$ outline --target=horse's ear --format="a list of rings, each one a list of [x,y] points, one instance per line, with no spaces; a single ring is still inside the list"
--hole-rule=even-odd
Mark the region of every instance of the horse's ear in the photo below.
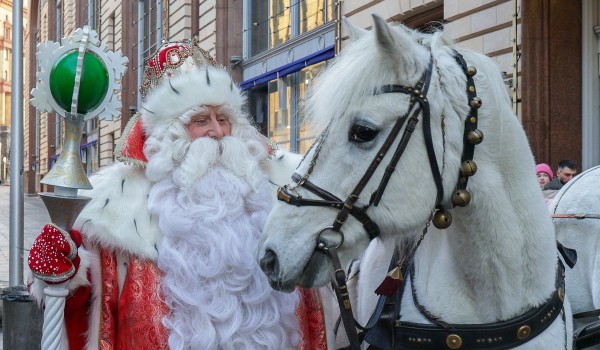
[[[374,14],[372,15],[374,22],[374,27],[376,35],[376,40],[379,47],[386,55],[394,61],[401,57],[410,57],[413,52],[414,48],[411,37],[406,30],[395,30],[380,16]]]
[[[367,33],[367,30],[353,24],[348,18],[344,16],[345,17],[342,17],[343,24],[345,25],[348,32],[350,41],[353,42],[357,40],[361,37],[366,33]]]

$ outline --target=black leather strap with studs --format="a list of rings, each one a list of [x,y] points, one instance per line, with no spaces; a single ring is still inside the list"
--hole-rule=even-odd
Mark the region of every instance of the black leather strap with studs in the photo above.
[[[555,290],[551,297],[544,303],[519,316],[506,321],[484,324],[447,324],[446,328],[435,324],[420,324],[398,321],[394,326],[394,348],[403,349],[479,349],[494,350],[511,349],[527,342],[546,330],[562,311],[564,296],[564,265],[559,260],[557,267]]]
[[[478,109],[481,104],[480,100],[477,96],[476,89],[473,77],[476,71],[468,71],[474,67],[468,67],[466,62],[461,54],[454,50],[454,57],[465,74],[467,81],[466,94],[467,92],[467,102],[471,108],[466,118],[465,122],[463,142],[463,150],[461,159],[461,163],[473,159],[475,147],[474,143],[469,142],[468,138],[469,132],[477,130],[478,120]],[[466,189],[469,177],[459,172],[459,180],[456,187],[458,189]],[[476,105],[479,100],[479,106]]]

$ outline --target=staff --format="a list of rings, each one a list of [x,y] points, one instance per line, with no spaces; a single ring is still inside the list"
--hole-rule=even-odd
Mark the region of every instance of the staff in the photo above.
[[[69,234],[72,224],[91,198],[77,195],[78,189],[91,189],[92,187],[82,166],[80,151],[80,142],[85,121],[97,117],[101,119],[110,120],[119,115],[120,102],[116,94],[121,89],[120,80],[126,69],[127,58],[118,53],[109,51],[106,45],[100,43],[96,32],[87,26],[77,30],[71,37],[63,38],[60,43],[50,42],[39,44],[37,48],[37,85],[32,91],[33,98],[30,102],[41,112],[55,112],[65,120],[65,141],[60,156],[48,174],[42,179],[41,183],[54,186],[54,193],[44,192],[40,194],[53,223],[45,227],[43,234],[64,236],[66,246],[74,251],[73,256],[75,260],[77,245]],[[53,264],[51,269],[43,244],[32,246],[29,259],[36,262],[31,274],[49,285],[44,289],[45,301],[44,322],[42,336],[42,350],[64,349],[62,342],[64,331],[64,312],[65,298],[68,294],[67,282],[76,271],[77,261],[67,261],[62,264]]]

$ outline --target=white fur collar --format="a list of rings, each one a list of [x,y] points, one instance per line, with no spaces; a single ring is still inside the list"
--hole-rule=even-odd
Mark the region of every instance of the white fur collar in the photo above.
[[[152,184],[146,177],[143,168],[120,163],[116,163],[102,169],[90,179],[93,189],[88,191],[80,191],[81,195],[91,197],[92,199],[78,217],[73,228],[80,230],[85,239],[99,244],[111,250],[124,251],[138,256],[143,259],[156,260],[158,255],[158,245],[162,237],[158,224],[158,220],[149,213],[147,205],[148,194]]]

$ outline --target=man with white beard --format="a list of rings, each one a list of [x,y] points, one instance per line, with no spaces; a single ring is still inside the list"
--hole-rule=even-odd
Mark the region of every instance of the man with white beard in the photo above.
[[[36,279],[31,291],[42,302],[42,280],[48,283],[69,282],[70,295],[65,310],[65,321],[70,349],[324,349],[325,337],[318,301],[307,291],[285,294],[273,290],[257,265],[255,255],[260,231],[272,204],[272,195],[264,168],[268,167],[270,148],[242,110],[245,99],[226,71],[197,46],[196,41],[165,44],[145,66],[144,101],[140,118],[130,121],[117,152],[122,162],[104,168],[91,178],[94,189],[82,194],[92,198],[75,223],[70,235],[51,224],[46,226],[30,250],[29,265]],[[58,255],[60,263],[51,262]]]

